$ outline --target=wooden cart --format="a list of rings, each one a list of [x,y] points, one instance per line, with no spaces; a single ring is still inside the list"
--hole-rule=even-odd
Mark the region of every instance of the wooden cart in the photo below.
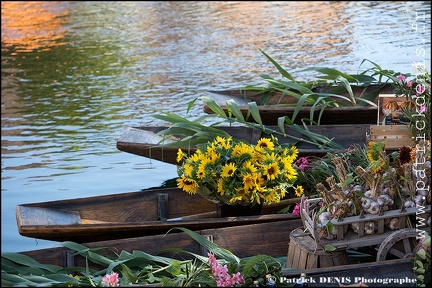
[[[420,207],[406,208],[386,211],[378,214],[361,214],[357,216],[346,217],[338,220],[330,220],[333,225],[333,229],[337,228],[337,234],[331,240],[321,236],[317,231],[316,212],[309,208],[319,203],[323,198],[309,199],[302,197],[300,205],[301,206],[300,213],[305,230],[313,239],[316,243],[317,248],[324,250],[326,245],[330,245],[339,250],[353,249],[361,247],[379,245],[377,253],[376,261],[383,261],[391,257],[395,258],[406,258],[414,256],[417,248],[418,239],[422,236],[422,231],[428,231],[430,234],[430,226],[427,225],[427,220],[431,212],[431,205],[427,205]],[[374,221],[378,227],[374,234],[368,235],[364,233],[364,224],[369,221]],[[394,218],[399,218],[399,230],[392,230],[385,225],[385,222]],[[414,219],[416,223],[411,227],[407,227],[407,218]],[[357,233],[349,227],[354,223],[358,223],[359,228]],[[343,227],[348,224],[348,229]]]

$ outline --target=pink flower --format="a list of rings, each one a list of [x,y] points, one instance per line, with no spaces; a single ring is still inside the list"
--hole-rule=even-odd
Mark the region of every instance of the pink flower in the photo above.
[[[211,264],[211,270],[214,276],[216,283],[217,287],[234,287],[234,285],[238,284],[242,284],[245,282],[244,277],[240,274],[242,273],[238,272],[232,275],[232,276],[228,274],[228,269],[226,265],[220,265],[217,261],[215,257],[212,253],[208,253],[209,261],[210,266]]]
[[[412,85],[412,81],[409,81],[406,83],[407,87],[411,88],[413,84]]]
[[[113,272],[113,273],[105,275],[102,280],[102,286],[105,287],[118,287],[119,285],[118,273]]]
[[[298,203],[296,203],[296,205],[293,210],[292,214],[295,216],[299,216],[300,214],[300,204]]]
[[[407,78],[403,75],[401,74],[397,76],[398,81],[401,83]]]
[[[295,163],[301,171],[305,171],[305,170],[307,167],[309,163],[307,157],[299,157],[296,161]]]

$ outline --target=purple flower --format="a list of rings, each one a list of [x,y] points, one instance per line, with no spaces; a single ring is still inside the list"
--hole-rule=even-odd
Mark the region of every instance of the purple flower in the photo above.
[[[412,81],[409,81],[406,83],[407,87],[411,88],[413,84]]]
[[[403,75],[401,74],[397,76],[398,81],[401,83],[407,78]]]
[[[419,113],[423,113],[426,112],[427,108],[425,105],[421,105],[423,106],[420,106],[418,111]]]

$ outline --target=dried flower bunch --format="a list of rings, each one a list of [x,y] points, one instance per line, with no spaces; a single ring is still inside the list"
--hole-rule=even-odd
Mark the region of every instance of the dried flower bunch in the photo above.
[[[328,228],[329,220],[364,214],[378,214],[388,210],[429,205],[431,201],[429,190],[431,176],[430,155],[430,143],[428,150],[422,159],[426,160],[422,165],[422,173],[419,173],[420,166],[417,160],[418,155],[415,148],[405,146],[393,153],[387,154],[385,150],[385,142],[369,142],[366,151],[368,162],[365,167],[359,166],[355,167],[355,176],[348,172],[352,169],[338,156],[332,158],[338,177],[330,176],[326,179],[328,186],[321,183],[316,184],[316,190],[323,199],[322,207],[317,214],[317,229],[320,236],[329,239],[335,238],[337,234],[337,225],[334,230]],[[376,232],[377,226],[374,221],[369,221],[364,224],[365,234],[372,234]],[[387,221],[386,226],[393,230],[399,229],[399,217]],[[350,227],[357,233],[359,228],[357,223],[342,226],[345,232]],[[428,222],[430,226],[430,218]]]
[[[231,137],[217,137],[214,141],[198,148],[194,154],[187,158],[179,148],[177,161],[183,165],[177,167],[179,177],[177,181],[178,187],[191,194],[199,194],[212,201],[230,204],[251,205],[266,203],[279,202],[286,194],[288,189],[292,187],[297,178],[297,170],[293,164],[297,157],[299,151],[295,146],[289,147],[283,147],[277,144],[277,139],[261,138],[256,145],[243,142],[234,142]]]

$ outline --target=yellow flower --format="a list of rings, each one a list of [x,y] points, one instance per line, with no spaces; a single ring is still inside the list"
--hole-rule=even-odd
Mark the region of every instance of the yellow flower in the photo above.
[[[247,161],[243,164],[242,168],[244,172],[245,173],[254,174],[257,172],[257,168],[255,167],[251,161]],[[247,174],[243,174],[245,175]]]
[[[285,178],[291,181],[294,181],[297,177],[297,171],[292,167],[287,167],[286,172],[284,175]]]
[[[224,182],[223,178],[220,178],[217,183],[217,191],[222,197],[225,193],[225,190],[223,186]]]
[[[177,156],[176,161],[179,162],[182,160],[185,155],[181,149],[179,147],[177,154]]]
[[[221,175],[222,178],[231,177],[234,173],[236,169],[235,165],[232,163],[230,163],[225,165],[224,164]]]
[[[300,185],[298,185],[295,189],[295,193],[297,197],[301,197],[304,193],[304,188]]]
[[[217,136],[215,141],[214,142],[214,146],[220,146],[226,149],[229,149],[231,146],[232,137],[226,138],[222,138],[224,137]]]
[[[187,178],[183,176],[180,177],[182,178],[177,179],[177,184],[178,188],[182,189],[190,194],[196,194],[197,192],[198,186],[197,182],[193,179]]]
[[[75,276],[71,274],[68,274],[68,276],[70,276],[78,280],[80,280],[80,276],[76,275]],[[74,285],[72,284],[68,284],[67,287],[74,287]]]
[[[257,150],[261,150],[260,151],[267,149],[265,148],[272,150],[274,149],[274,144],[271,140],[270,138],[261,138],[258,142],[256,146]]]
[[[261,138],[255,145],[240,141],[233,141],[231,137],[216,137],[213,141],[202,147],[189,157],[184,157],[181,165],[178,169],[179,176],[178,180],[178,187],[191,194],[199,193],[206,197],[226,203],[241,204],[241,205],[279,202],[285,195],[287,188],[291,187],[297,178],[297,173],[293,164],[297,153],[295,148],[287,148],[277,145],[269,138]]]
[[[256,184],[256,178],[251,174],[244,174],[243,178],[244,190],[248,191],[253,189]]]
[[[264,175],[266,175],[269,180],[274,180],[279,176],[280,172],[279,167],[277,163],[271,163],[271,164],[265,167],[265,170]]]
[[[194,166],[190,164],[185,164],[183,168],[184,168],[184,176],[191,178],[193,177],[193,174]]]
[[[233,147],[232,153],[232,157],[247,157],[250,159],[252,159],[254,154],[254,148],[249,145],[245,143],[240,143],[240,144]]]

